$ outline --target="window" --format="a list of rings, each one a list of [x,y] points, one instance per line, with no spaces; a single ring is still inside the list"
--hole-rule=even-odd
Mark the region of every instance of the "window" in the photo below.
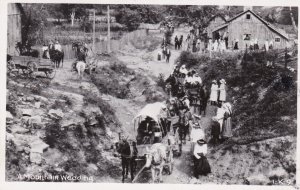
[[[251,17],[250,13],[249,15],[248,13],[246,16],[246,19],[250,19]]]
[[[244,34],[243,36],[243,40],[247,41],[251,40],[251,34]]]
[[[280,38],[275,38],[275,42],[280,42]]]

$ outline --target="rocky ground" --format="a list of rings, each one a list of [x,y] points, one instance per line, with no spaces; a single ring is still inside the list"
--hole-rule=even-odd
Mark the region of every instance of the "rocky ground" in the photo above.
[[[120,76],[118,80],[119,84],[126,84],[130,91],[130,96],[122,98],[101,91],[91,76],[86,74],[81,81],[77,75],[71,71],[71,64],[73,60],[66,61],[63,68],[58,69],[54,80],[49,80],[40,76],[35,79],[31,79],[21,76],[8,76],[7,95],[8,104],[7,109],[6,148],[6,180],[11,181],[42,181],[38,179],[32,179],[24,178],[24,174],[35,176],[59,175],[64,176],[86,176],[80,179],[62,180],[44,179],[49,181],[121,182],[121,174],[120,159],[114,156],[111,147],[118,139],[118,132],[124,132],[130,138],[134,139],[136,135],[133,126],[133,118],[141,108],[147,104],[147,90],[150,89],[158,92],[155,96],[164,97],[164,92],[157,90],[157,77],[162,73],[165,77],[170,74],[181,51],[172,49],[172,55],[169,63],[157,60],[158,47],[153,51],[137,49],[128,43],[121,52],[116,53],[114,57],[121,61],[134,72],[128,75]],[[183,154],[175,159],[173,174],[163,176],[164,183],[186,183],[201,184],[205,183],[222,184],[255,184],[272,185],[278,183],[280,179],[284,179],[286,184],[295,184],[295,167],[296,137],[288,135],[244,143],[227,143],[216,146],[209,146],[208,160],[212,168],[212,174],[206,177],[202,177],[198,180],[192,176],[193,167],[190,152],[190,145],[188,141],[183,147]],[[204,128],[209,139],[211,117],[215,114],[215,107],[208,106],[208,114],[202,118],[201,123]],[[150,183],[150,170],[142,172],[137,181],[138,183]],[[175,35],[187,34],[188,29],[175,30]],[[158,38],[162,38],[161,34],[154,34]],[[109,60],[101,66],[110,64]],[[147,86],[143,82],[147,80]]]

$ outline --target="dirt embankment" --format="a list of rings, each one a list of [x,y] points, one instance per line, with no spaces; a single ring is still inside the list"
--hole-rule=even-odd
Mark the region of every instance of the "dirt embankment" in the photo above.
[[[120,171],[118,158],[114,157],[109,153],[112,143],[118,139],[118,132],[121,131],[120,123],[115,115],[113,110],[108,103],[103,100],[99,91],[87,78],[80,82],[76,74],[71,72],[71,62],[67,62],[64,68],[58,69],[56,77],[52,81],[38,77],[36,79],[26,78],[22,76],[8,76],[7,104],[6,163],[6,177],[8,181],[41,181],[41,179],[30,178],[25,176],[44,176],[43,181],[80,181],[84,182],[107,181],[119,182],[114,180]],[[60,177],[56,179],[45,177],[57,175]],[[64,179],[60,176],[69,176],[73,179]]]

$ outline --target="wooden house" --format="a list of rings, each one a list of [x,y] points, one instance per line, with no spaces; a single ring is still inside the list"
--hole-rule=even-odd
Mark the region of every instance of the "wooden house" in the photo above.
[[[21,22],[21,18],[23,14],[24,16],[24,11],[21,4],[19,3],[10,3],[9,2],[7,12],[8,10],[8,17],[7,24],[8,22],[7,35],[7,53],[11,55],[18,55],[19,53],[16,49],[15,47],[17,42],[21,42],[22,40],[22,34],[21,29],[22,27]]]
[[[241,13],[230,19],[225,23],[220,25],[212,30],[212,36],[214,41],[216,36],[224,37],[222,38],[228,37],[228,44],[229,48],[233,47],[236,40],[238,40],[238,45],[239,49],[245,49],[247,44],[249,48],[251,40],[252,41],[258,40],[257,41],[260,49],[263,47],[266,41],[270,42],[271,40],[273,43],[273,47],[277,49],[287,47],[289,39],[285,32],[281,31],[273,26],[269,23],[264,20],[250,9]]]

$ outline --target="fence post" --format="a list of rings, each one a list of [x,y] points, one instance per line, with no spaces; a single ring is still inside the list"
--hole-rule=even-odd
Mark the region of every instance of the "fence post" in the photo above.
[[[285,69],[287,69],[288,58],[287,47],[285,49]]]

